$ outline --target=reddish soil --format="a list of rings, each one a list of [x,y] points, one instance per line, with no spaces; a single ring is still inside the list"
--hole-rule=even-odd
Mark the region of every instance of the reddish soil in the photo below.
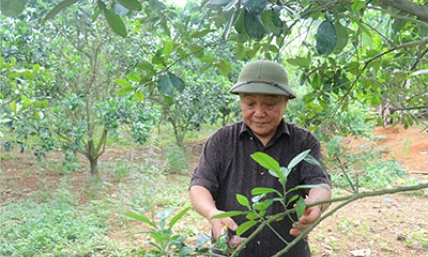
[[[401,193],[365,198],[353,202],[326,219],[311,233],[310,240],[312,247],[316,252],[313,257],[336,256],[361,256],[428,257],[428,189],[418,193]],[[350,145],[355,151],[359,151],[361,145],[369,146],[384,153],[387,158],[397,160],[400,164],[408,169],[408,176],[421,181],[428,182],[428,133],[417,128],[404,129],[401,125],[395,127],[378,127],[373,132],[375,146],[371,140],[349,138],[343,141]],[[333,204],[329,210],[334,209],[338,204]],[[398,181],[396,186],[408,180],[403,179],[403,182]],[[343,191],[343,195],[350,194]]]
[[[401,193],[365,198],[351,203],[323,221],[310,235],[310,243],[315,252],[314,257],[331,256],[377,256],[428,257],[428,189],[421,192]],[[79,192],[77,201],[84,203],[88,200],[87,188],[90,178],[86,170],[67,174],[67,176],[56,171],[62,164],[61,160],[62,155],[58,153],[53,153],[48,156],[49,161],[40,163],[16,152],[6,152],[2,150],[1,166],[0,205],[7,199],[16,199],[29,197],[44,198],[49,197],[44,194],[61,186],[61,180],[67,179],[69,189]],[[417,128],[404,129],[401,125],[396,127],[376,128],[372,134],[377,138],[375,147],[383,152],[390,158],[397,160],[409,171],[408,176],[424,181],[428,181],[428,133]],[[140,158],[143,154],[136,150],[129,151],[125,149],[109,149],[102,157],[102,161]],[[121,226],[116,233],[112,233],[112,238],[126,244],[137,238],[127,235]],[[369,144],[366,140],[348,138],[347,143],[356,149],[363,144]],[[110,195],[114,195],[116,179],[110,174],[102,179],[112,184]],[[200,218],[197,226],[202,230],[208,230],[206,222]],[[200,152],[199,146],[192,158],[191,170]],[[330,209],[334,209],[334,203]],[[344,195],[348,192],[339,193]]]

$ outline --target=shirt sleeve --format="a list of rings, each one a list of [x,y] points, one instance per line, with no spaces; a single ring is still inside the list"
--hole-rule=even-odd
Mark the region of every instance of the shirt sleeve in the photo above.
[[[204,147],[203,148],[202,155],[197,166],[194,170],[191,179],[189,188],[196,185],[204,187],[211,193],[214,199],[217,193],[219,186],[218,173],[220,156],[219,155],[221,152],[216,141],[215,134],[212,137],[208,139]]]

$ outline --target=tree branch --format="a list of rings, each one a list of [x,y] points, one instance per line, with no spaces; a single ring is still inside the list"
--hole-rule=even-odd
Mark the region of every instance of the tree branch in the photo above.
[[[428,21],[428,7],[424,5],[422,5],[406,0],[383,0],[378,2],[379,5],[385,4],[390,6],[401,11],[415,16],[422,20]]]
[[[271,257],[278,257],[289,251],[298,242],[304,238],[317,226],[324,220],[332,215],[337,211],[352,202],[364,198],[397,193],[403,192],[420,190],[428,188],[428,183],[424,183],[416,185],[400,187],[389,189],[357,193],[350,195],[317,202],[313,203],[307,205],[307,207],[337,202],[343,202],[337,206],[333,209],[327,212],[308,228],[306,230],[302,231],[301,235],[297,237],[292,241],[284,248],[280,251]],[[247,243],[259,233],[268,224],[272,223],[276,221],[284,218],[291,213],[295,212],[295,209],[290,209],[281,213],[274,215],[268,220],[260,225],[236,250],[230,257],[236,256],[244,248]]]

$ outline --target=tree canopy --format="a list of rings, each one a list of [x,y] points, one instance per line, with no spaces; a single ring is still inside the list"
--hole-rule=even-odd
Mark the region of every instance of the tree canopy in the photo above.
[[[64,137],[73,133],[64,129],[62,142],[69,141],[72,147],[84,154],[90,149],[96,149],[92,156],[100,156],[107,131],[120,127],[121,122],[134,124],[133,131],[140,143],[147,137],[142,131],[155,123],[169,122],[174,129],[177,142],[181,147],[187,130],[198,129],[201,124],[227,118],[234,111],[233,100],[226,96],[228,88],[235,82],[240,66],[250,59],[263,58],[274,60],[284,65],[290,75],[292,87],[298,92],[298,99],[292,102],[298,109],[287,114],[289,119],[316,132],[323,123],[332,132],[344,131],[354,133],[355,121],[376,119],[376,115],[366,115],[377,108],[386,117],[377,119],[378,125],[393,119],[408,126],[418,122],[428,127],[422,118],[428,110],[428,5],[421,0],[350,1],[346,0],[299,1],[255,0],[210,0],[199,2],[191,0],[182,8],[157,0],[141,1],[137,0],[89,1],[66,0],[49,3],[35,0],[1,0],[2,25],[2,82],[11,86],[1,88],[2,106],[6,106],[1,123],[10,122],[10,114],[20,114],[25,122],[32,120],[39,133],[51,122],[42,125],[39,121],[60,114],[59,105],[66,110],[86,110],[85,116],[96,117],[98,125],[83,116],[75,120],[74,128],[85,126],[91,131],[103,124],[107,130],[101,129],[100,143],[85,149],[76,144],[77,140]],[[146,108],[152,108],[147,112],[159,117],[142,117],[136,114]],[[90,136],[82,142],[91,143],[94,137]],[[81,131],[75,134],[78,138],[85,134]],[[49,102],[53,109],[46,109]],[[133,115],[124,112],[134,110]]]

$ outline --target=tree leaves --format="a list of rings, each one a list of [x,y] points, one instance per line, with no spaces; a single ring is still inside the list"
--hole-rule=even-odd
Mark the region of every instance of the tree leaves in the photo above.
[[[253,154],[252,153],[251,158],[254,160],[260,165],[265,168],[269,170],[275,171],[279,171],[280,167],[279,163],[274,159],[270,156],[265,153],[261,152],[257,152]]]
[[[111,10],[106,8],[104,8],[103,11],[108,24],[115,34],[125,37],[127,36],[127,33],[125,25],[118,14],[117,14]]]
[[[253,39],[258,41],[262,39],[265,33],[265,30],[264,25],[259,15],[255,15],[250,13],[246,10],[245,9],[244,18],[244,23],[245,29],[249,37]]]
[[[0,9],[2,14],[9,17],[14,17],[19,15],[23,10],[27,2],[27,0],[1,0],[0,3]]]
[[[260,14],[260,12],[264,10],[266,6],[267,2],[267,0],[243,0],[243,4],[249,14],[256,15]]]
[[[183,80],[174,74],[170,72],[168,72],[164,75],[160,75],[158,83],[158,88],[161,93],[168,96],[172,96],[173,94],[173,89],[175,88],[181,92],[185,89],[185,84]]]
[[[142,7],[141,3],[137,0],[117,0],[117,2],[121,4],[123,6],[130,10],[140,11],[142,8]]]
[[[48,13],[45,17],[43,21],[46,21],[54,18],[59,12],[68,7],[79,1],[77,0],[65,0],[63,1],[57,5],[51,10]]]
[[[340,22],[336,22],[335,24],[335,28],[337,36],[337,42],[334,51],[336,52],[334,53],[339,53],[344,49],[347,44],[349,39],[349,35],[347,30]]]
[[[333,23],[329,20],[324,20],[320,25],[318,28],[316,36],[316,48],[318,53],[322,55],[328,55],[333,52],[337,44],[337,36],[335,27]]]

